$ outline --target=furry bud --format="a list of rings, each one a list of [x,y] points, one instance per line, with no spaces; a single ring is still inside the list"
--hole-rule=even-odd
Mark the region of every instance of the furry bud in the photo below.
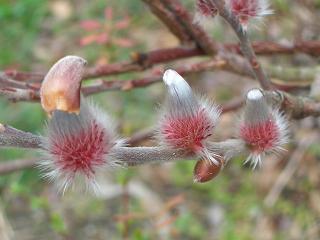
[[[45,111],[50,114],[56,110],[64,111],[70,113],[79,113],[80,109],[80,90],[82,77],[84,72],[84,68],[87,62],[82,58],[75,56],[66,56],[53,65],[45,77],[40,89],[41,103],[42,106]]]
[[[218,162],[218,164],[211,163],[213,162],[205,159],[202,159],[198,161],[197,162],[194,169],[194,182],[204,183],[209,181],[216,177],[220,172],[223,166],[223,162],[222,158],[216,158],[216,159]]]
[[[207,148],[208,139],[213,133],[214,128],[217,124],[220,113],[219,108],[215,105],[206,100],[196,97],[193,93],[191,88],[188,84],[178,73],[173,70],[167,70],[164,74],[163,79],[168,89],[168,95],[166,104],[160,120],[159,129],[159,136],[162,144],[168,147],[181,150],[188,154],[195,154],[215,162],[214,158],[215,154],[210,152]]]
[[[269,107],[263,94],[259,89],[253,89],[248,92],[247,97],[246,104],[240,125],[240,138],[245,141],[250,152],[250,154],[245,163],[250,161],[254,169],[257,165],[261,165],[262,158],[265,153],[274,152],[278,152],[283,149],[283,145],[288,142],[288,125],[287,121],[281,113],[276,109],[272,109]]]
[[[273,12],[269,7],[269,1],[267,0],[227,0],[226,2],[232,13],[236,15],[245,30],[247,29],[248,23],[250,19],[258,19],[263,17],[263,16],[272,14]]]
[[[113,166],[118,164],[109,154],[111,148],[116,144],[114,129],[111,122],[107,116],[94,106],[83,101],[82,102],[79,114],[67,113],[63,111],[54,111],[52,117],[48,123],[46,133],[46,141],[42,143],[46,159],[40,162],[40,166],[43,172],[44,177],[46,177],[57,184],[58,189],[63,192],[71,186],[82,187],[92,190],[97,193],[99,189],[96,179],[96,174],[107,166]]]
[[[201,23],[204,19],[211,18],[215,17],[217,14],[217,9],[214,5],[211,0],[196,0],[196,13],[194,18],[194,22],[197,23]]]

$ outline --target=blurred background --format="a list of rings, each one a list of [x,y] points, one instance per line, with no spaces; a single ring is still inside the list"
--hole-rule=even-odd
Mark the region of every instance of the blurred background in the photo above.
[[[136,240],[163,239],[320,239],[320,152],[318,119],[308,118],[298,122],[291,121],[292,139],[288,152],[279,157],[271,156],[266,158],[261,169],[254,171],[243,165],[244,155],[233,159],[214,180],[203,184],[193,184],[193,161],[144,166],[107,172],[102,178],[103,194],[97,197],[82,193],[68,192],[63,196],[59,195],[51,184],[42,179],[36,167],[0,176],[0,234],[13,235],[12,239],[26,240],[41,239],[132,239]],[[0,70],[15,69],[45,73],[55,61],[66,55],[79,55],[88,60],[90,66],[130,59],[131,52],[154,50],[160,48],[177,46],[178,41],[140,0],[75,0],[71,1],[0,0]],[[271,0],[271,6],[276,12],[250,30],[250,37],[254,40],[271,40],[284,43],[295,40],[320,40],[320,0]],[[165,96],[164,87],[160,82],[149,87],[127,91],[104,92],[92,98],[116,119],[121,137],[128,137],[141,130],[151,128],[156,122],[159,107]],[[190,75],[186,78],[198,92],[206,94],[221,105],[234,97],[242,97],[248,89],[257,86],[257,82],[227,72],[217,71]],[[0,121],[20,129],[38,134],[42,134],[46,117],[39,104],[26,102],[12,103],[0,97]],[[269,56],[260,58],[264,63],[273,65],[319,67],[319,58],[301,54],[286,56]],[[237,42],[234,34],[224,22],[217,18],[205,24],[205,29],[217,42]],[[218,141],[232,137],[239,112],[232,112],[222,116],[213,139]],[[36,151],[16,149],[0,149],[0,162],[41,157]],[[147,73],[131,73],[107,78],[118,81],[140,77]],[[163,66],[172,68],[176,65],[192,63],[200,57],[171,63]],[[194,0],[184,0],[184,5],[194,13]],[[153,145],[152,140],[146,140],[140,145]]]

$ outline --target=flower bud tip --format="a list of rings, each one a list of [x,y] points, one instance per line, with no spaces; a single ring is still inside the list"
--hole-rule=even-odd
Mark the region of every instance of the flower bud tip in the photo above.
[[[263,95],[260,89],[254,89],[250,90],[247,94],[247,99],[250,100],[258,100],[264,97],[263,96]]]
[[[167,86],[170,86],[174,84],[178,84],[179,82],[182,83],[180,82],[185,82],[185,81],[175,70],[169,69],[167,70],[166,70],[163,76],[163,80]]]

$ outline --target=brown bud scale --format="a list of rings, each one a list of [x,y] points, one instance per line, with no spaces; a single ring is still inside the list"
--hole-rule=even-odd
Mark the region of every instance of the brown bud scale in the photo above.
[[[207,182],[211,180],[217,176],[221,170],[223,166],[223,159],[221,158],[219,159],[215,159],[220,163],[217,165],[215,164],[209,160],[205,159],[202,159],[197,162],[194,169],[194,181],[197,182],[202,183]]]
[[[84,71],[84,67],[86,63],[85,59],[75,56],[66,56],[53,65],[45,77],[42,83],[40,91],[41,99],[41,104],[44,110],[49,114],[55,110],[59,110],[64,111],[70,113],[79,113],[80,109],[80,94],[81,82]]]

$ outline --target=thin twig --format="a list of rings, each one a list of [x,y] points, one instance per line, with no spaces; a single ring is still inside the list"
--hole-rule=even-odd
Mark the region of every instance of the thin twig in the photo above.
[[[30,148],[41,148],[42,138],[41,136],[34,135],[34,134],[22,131],[7,125],[4,125],[0,124],[0,147],[9,147]]]
[[[212,0],[219,12],[220,16],[224,18],[230,25],[231,26],[238,37],[239,38],[240,46],[242,52],[249,62],[251,66],[256,78],[260,83],[262,87],[266,90],[270,90],[272,87],[272,85],[270,81],[261,66],[252,47],[246,31],[243,29],[240,23],[238,18],[233,14],[231,12],[226,6],[224,1],[220,0]]]
[[[157,64],[163,63],[167,63],[171,61],[187,58],[207,55],[202,50],[195,46],[177,46],[179,47],[168,48],[156,50],[145,53],[132,53],[132,60],[115,63],[89,67],[84,75],[84,79],[95,78],[119,74],[136,71],[143,71]],[[304,41],[292,43],[286,43],[286,44],[267,41],[257,41],[252,43],[253,48],[256,54],[261,55],[287,54],[302,53],[308,54],[316,57],[320,55],[320,41]],[[41,82],[44,77],[45,73],[30,72],[26,72],[15,70],[8,70],[1,73],[15,80],[30,82]],[[239,44],[232,44],[229,43],[222,45],[223,49],[236,54],[242,54],[240,49]]]
[[[167,7],[173,14],[176,18],[177,20],[185,30],[191,38],[193,41],[198,47],[200,49],[208,55],[213,55],[217,52],[219,48],[218,44],[214,42],[200,26],[201,25],[194,24],[191,16],[184,6],[183,6],[179,0],[162,0]]]
[[[183,43],[193,42],[191,37],[176,19],[176,17],[167,7],[161,0],[142,0],[150,9],[154,15],[156,15],[166,26],[170,31],[172,33]]]

